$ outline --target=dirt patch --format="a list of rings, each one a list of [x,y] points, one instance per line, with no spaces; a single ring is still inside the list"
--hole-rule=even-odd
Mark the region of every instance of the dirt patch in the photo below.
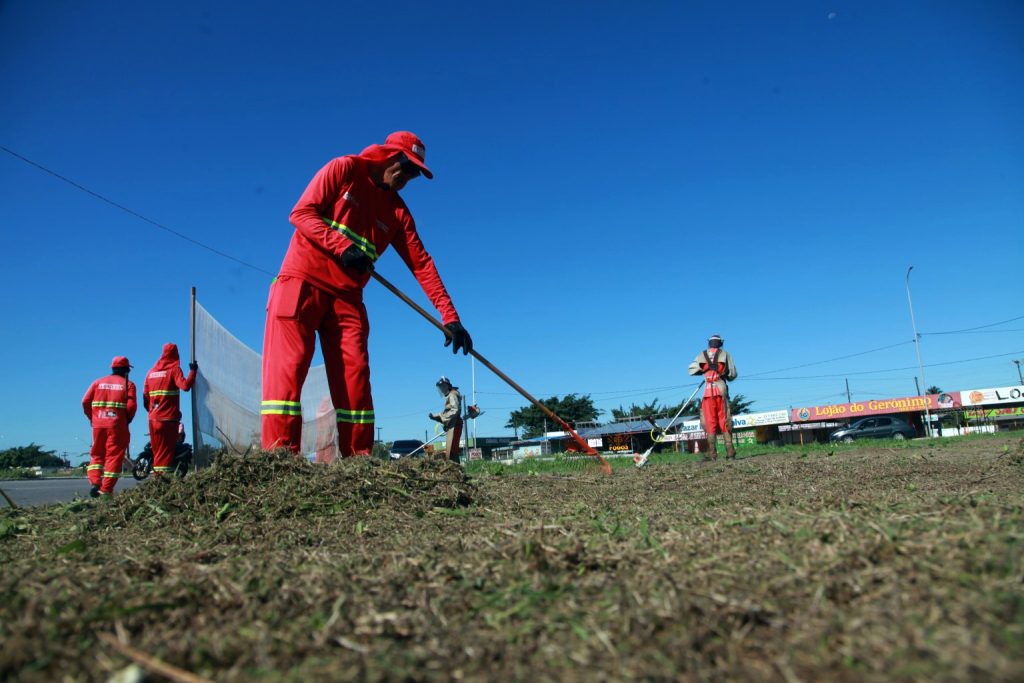
[[[0,515],[0,641],[0,677],[13,680],[102,680],[129,662],[96,639],[108,632],[159,659],[216,680],[625,680],[1019,680],[1024,674],[1024,566],[1024,442],[991,437],[903,448],[817,449],[716,463],[670,462],[613,474],[478,472],[470,481],[461,468],[442,461],[350,461],[322,468],[279,455],[220,459],[215,467],[181,483],[147,484],[110,501],[86,502]]]

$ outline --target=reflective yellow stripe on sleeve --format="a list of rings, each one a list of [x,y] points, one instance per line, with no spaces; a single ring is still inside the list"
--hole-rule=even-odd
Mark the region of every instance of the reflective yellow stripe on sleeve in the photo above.
[[[378,260],[378,254],[375,245],[368,239],[360,235],[343,224],[337,222],[325,216],[321,216],[322,220],[328,225],[345,236],[356,246],[374,261]]]

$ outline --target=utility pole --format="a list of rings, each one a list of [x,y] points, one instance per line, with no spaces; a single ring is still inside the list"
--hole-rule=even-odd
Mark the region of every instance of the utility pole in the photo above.
[[[471,357],[471,378],[472,400],[472,405],[476,405],[477,401],[476,395],[475,372],[475,357]],[[472,423],[473,431],[473,447],[476,447],[477,433],[477,428],[475,418]]]
[[[915,376],[914,379],[915,387],[917,396],[921,396],[920,386],[919,385],[917,376]]]
[[[847,399],[848,403],[852,403],[852,400],[849,385],[848,379],[845,380],[846,385],[846,389]]]
[[[1020,385],[1024,385],[1024,375],[1022,375],[1021,366],[1022,360],[1015,360],[1011,361],[1016,364],[1019,378]]]
[[[381,432],[382,428],[381,427],[377,427],[377,441],[380,442],[381,440]]]
[[[908,267],[906,275],[906,288],[908,300],[908,304],[910,311],[914,336],[914,340],[916,347],[921,383],[927,387],[927,383],[924,378],[923,365],[920,348],[920,336],[916,330],[916,323],[913,311],[911,293],[909,279],[913,266]],[[925,434],[930,437],[931,433],[930,413],[927,402],[925,404]],[[918,393],[920,396],[920,387],[918,387]]]

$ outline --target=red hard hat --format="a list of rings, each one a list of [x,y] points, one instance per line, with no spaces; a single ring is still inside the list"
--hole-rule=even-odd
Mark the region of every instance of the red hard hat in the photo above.
[[[112,368],[119,368],[124,367],[131,368],[133,367],[129,362],[127,358],[123,356],[118,356],[113,358],[111,365]]]

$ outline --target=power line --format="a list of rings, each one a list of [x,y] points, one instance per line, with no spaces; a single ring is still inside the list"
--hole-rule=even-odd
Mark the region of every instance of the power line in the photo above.
[[[772,378],[746,378],[755,381],[795,380],[816,379],[831,379],[857,375],[877,374],[891,372],[897,372],[909,370],[917,370],[916,366],[908,366],[904,367],[864,371],[850,372],[835,374],[808,376],[776,377]],[[923,365],[925,367],[935,367],[974,362],[1024,353],[1024,351],[1015,351],[1013,352],[976,357],[965,359]]]
[[[902,346],[913,343],[913,340],[906,341],[851,354],[814,362],[766,371],[745,375],[744,379],[750,379],[762,375],[813,366],[865,355]]]
[[[1024,319],[1024,314],[1007,320],[974,327],[957,330],[921,333],[922,334],[935,335],[956,334],[978,330]]]
[[[0,144],[1,149],[16,158],[58,179],[75,188],[151,225],[224,258],[256,271],[271,276],[275,275],[267,270],[231,255],[150,218],[111,199],[67,177]],[[881,370],[850,372],[827,375],[767,378],[760,376],[795,369],[804,368],[857,357],[912,344],[914,340],[910,340],[863,351],[798,365],[745,375],[743,379],[755,381],[773,381],[833,378],[913,370],[913,366]],[[675,385],[655,388],[596,392],[587,395],[605,395],[600,401],[610,401],[641,396],[659,391],[670,391],[682,388],[687,385]],[[1024,319],[1023,315],[1001,321],[965,329],[934,332],[919,333],[928,336],[974,333],[984,329]],[[1009,353],[927,365],[923,367],[937,367],[1007,356],[1023,352],[1018,351]],[[1021,329],[987,331],[993,333],[1021,331]],[[505,392],[477,392],[500,394]]]
[[[799,365],[744,375],[745,379],[755,378],[763,375],[822,364],[870,354],[913,343],[913,339],[864,351]],[[924,333],[920,335],[942,335],[967,333],[1024,319],[1024,315],[1009,319],[975,327],[958,330]],[[1020,330],[999,330],[991,333],[1017,331]],[[843,373],[847,375],[856,373]]]
[[[1009,328],[1011,329],[995,330],[981,330],[959,331],[955,331],[935,333],[921,333],[922,336],[943,335],[958,335],[981,334],[995,334],[1013,332],[1020,332],[1024,331],[1024,328]]]
[[[217,249],[156,221],[74,181],[0,144],[0,149],[22,161],[126,213],[204,249],[249,268],[272,277],[274,274],[260,267],[247,262]]]

